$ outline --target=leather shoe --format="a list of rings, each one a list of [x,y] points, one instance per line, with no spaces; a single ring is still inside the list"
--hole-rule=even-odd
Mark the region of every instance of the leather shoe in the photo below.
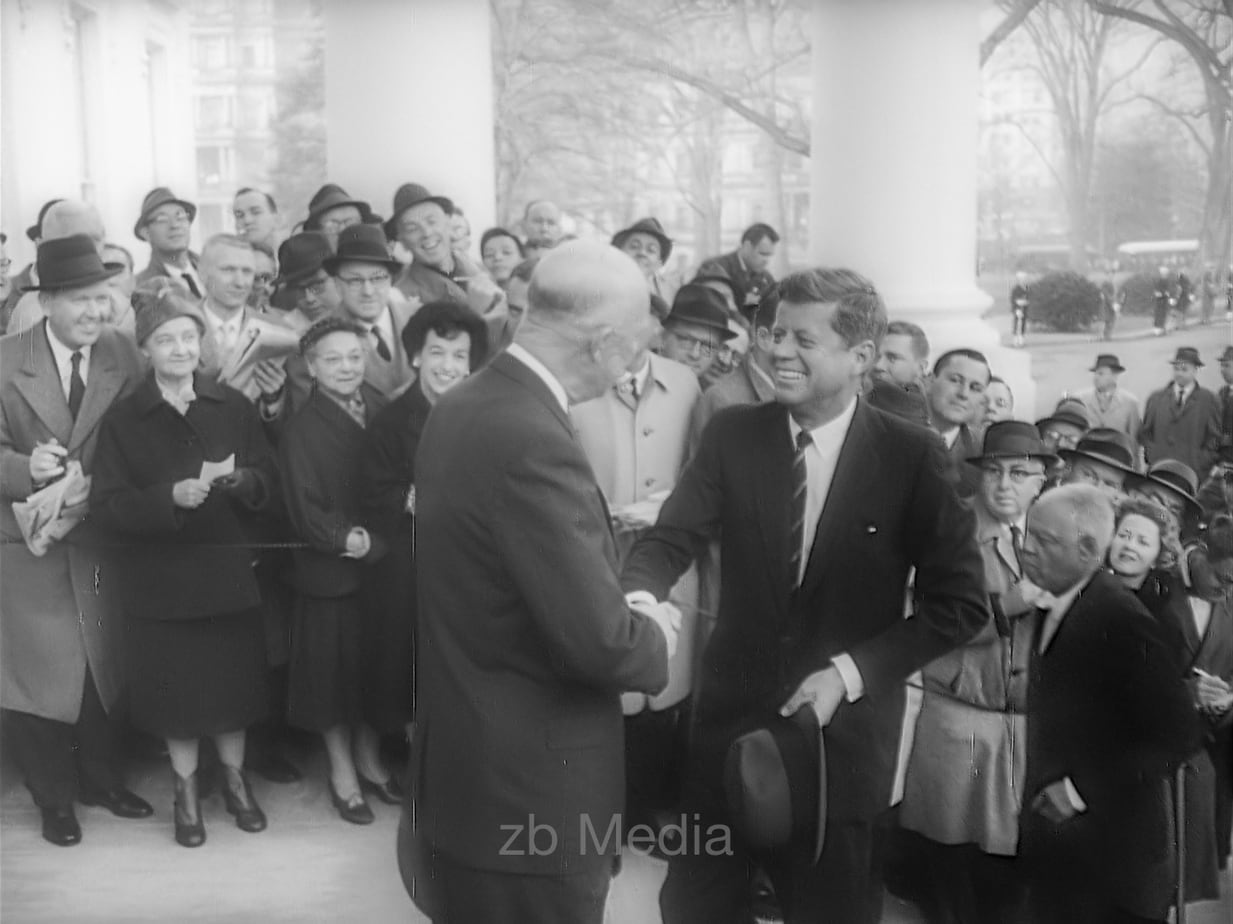
[[[361,790],[370,792],[385,804],[394,805],[402,805],[404,791],[394,775],[390,776],[388,780],[383,783],[378,783],[368,779],[361,775],[357,774],[358,779]]]
[[[131,791],[121,787],[110,791],[96,790],[82,790],[78,799],[83,805],[104,807],[114,815],[118,817],[132,819],[149,817],[154,813],[151,805]]]
[[[222,792],[227,811],[234,816],[238,828],[249,833],[255,833],[265,830],[267,823],[266,816],[256,802],[247,779],[242,769],[224,766],[224,784]]]
[[[262,757],[249,760],[247,768],[268,781],[280,784],[288,784],[301,781],[303,777],[299,769],[285,757],[277,753],[270,753]]]
[[[81,840],[82,835],[80,826],[72,808],[45,808],[41,810],[42,820],[42,835],[45,840],[57,846],[72,846],[78,844]]]
[[[173,770],[174,802],[174,826],[176,842],[185,847],[191,848],[200,846],[205,842],[206,836],[201,816],[197,773],[190,774],[186,779]]]
[[[359,825],[367,825],[373,823],[374,819],[373,812],[361,794],[357,794],[349,800],[345,801],[339,796],[333,785],[332,780],[327,780],[332,801],[341,818],[346,821]]]

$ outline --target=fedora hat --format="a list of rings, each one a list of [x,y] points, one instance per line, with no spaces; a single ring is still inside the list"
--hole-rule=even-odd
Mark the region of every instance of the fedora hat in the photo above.
[[[453,214],[455,207],[451,199],[443,196],[435,196],[425,187],[416,183],[405,183],[395,192],[391,216],[384,224],[385,233],[389,240],[397,240],[398,220],[406,210],[424,202],[433,202],[440,206],[447,215]]]
[[[673,242],[667,235],[660,221],[653,217],[641,218],[630,226],[617,232],[611,240],[611,244],[619,249],[633,233],[646,233],[658,239],[661,247],[661,258],[664,263],[668,262],[673,246]]]
[[[1187,346],[1182,346],[1177,349],[1175,356],[1171,361],[1171,364],[1184,363],[1188,363],[1200,368],[1204,365],[1196,348]]]
[[[176,204],[182,207],[187,214],[190,223],[194,220],[198,210],[194,204],[179,198],[167,187],[156,187],[147,194],[142,203],[140,214],[134,226],[134,236],[141,239],[141,231],[148,222],[152,213],[161,206],[168,204]]]
[[[1097,428],[1086,433],[1073,450],[1065,449],[1059,451],[1059,455],[1068,462],[1081,458],[1092,460],[1112,467],[1128,474],[1137,474],[1135,446],[1130,437],[1121,431],[1105,428]]]
[[[51,207],[66,200],[60,198],[49,200],[43,204],[38,213],[37,219],[35,223],[27,228],[25,232],[27,238],[33,242],[37,242],[42,237],[42,224],[47,212],[49,211]]]
[[[1081,400],[1073,398],[1063,398],[1058,404],[1053,413],[1036,421],[1035,425],[1041,433],[1052,423],[1063,423],[1072,425],[1086,431],[1090,428],[1086,407]]]
[[[736,332],[729,328],[727,304],[719,293],[705,286],[691,283],[681,287],[674,298],[671,310],[663,321],[665,325],[677,321],[710,327],[718,331],[722,340],[727,340],[736,336]]]
[[[1233,345],[1229,346],[1228,345],[1218,359],[1220,363],[1233,361]]]
[[[281,244],[278,251],[278,263],[281,272],[276,282],[281,286],[295,284],[315,274],[332,254],[328,239],[321,232],[307,231],[292,235]]]
[[[739,835],[755,850],[777,850],[793,844],[809,848],[815,861],[820,856],[824,842],[827,811],[827,769],[824,738],[813,708],[805,706],[789,717],[776,717],[765,725],[737,737],[728,748],[724,766],[724,788],[729,814]]]
[[[334,208],[350,205],[360,209],[362,222],[369,223],[373,217],[370,205],[366,202],[354,199],[337,184],[328,183],[322,186],[310,199],[307,217],[303,224],[303,231],[319,231],[321,215]]]
[[[895,382],[875,377],[864,398],[871,407],[925,427],[930,425],[928,402],[922,390],[914,382],[904,387]]]
[[[378,227],[367,224],[359,224],[344,228],[339,234],[337,251],[334,255],[324,259],[322,265],[331,276],[336,275],[340,265],[346,262],[366,262],[385,266],[394,277],[402,271],[402,264],[389,255],[386,239]]]
[[[1121,365],[1118,357],[1113,354],[1099,354],[1096,359],[1093,366],[1089,371],[1094,372],[1103,367],[1107,367],[1117,374],[1125,371],[1125,367]]]
[[[40,243],[36,255],[36,267],[39,284],[23,287],[23,291],[53,291],[80,288],[111,278],[123,271],[123,267],[106,268],[92,239],[83,233]]]
[[[1006,420],[993,423],[986,429],[981,454],[966,458],[966,462],[976,466],[988,459],[1011,458],[1036,458],[1050,466],[1057,463],[1058,456],[1048,451],[1044,445],[1037,428],[1028,422],[1013,420]]]
[[[1165,459],[1151,465],[1145,474],[1140,477],[1139,484],[1152,483],[1163,487],[1179,495],[1185,502],[1191,513],[1197,515],[1201,514],[1202,507],[1197,498],[1199,484],[1197,475],[1191,467],[1177,460]]]

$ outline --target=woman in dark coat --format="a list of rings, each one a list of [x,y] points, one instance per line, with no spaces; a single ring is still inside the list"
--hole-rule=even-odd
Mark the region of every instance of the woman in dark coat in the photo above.
[[[152,369],[142,386],[108,411],[100,433],[91,498],[92,518],[118,535],[120,548],[117,581],[129,617],[126,646],[132,722],[138,727],[166,739],[173,769],[176,841],[189,848],[205,842],[196,778],[199,739],[208,736],[214,740],[224,771],[223,798],[238,827],[251,833],[263,830],[267,823],[244,774],[245,728],[264,716],[267,699],[261,602],[252,567],[253,553],[246,546],[246,523],[277,491],[275,462],[255,409],[241,393],[197,373],[204,322],[185,292],[163,278],[140,294],[135,336]],[[205,465],[222,462],[227,473],[212,478]]]
[[[414,459],[422,430],[436,398],[466,378],[486,358],[487,328],[482,318],[459,300],[443,300],[426,304],[413,316],[402,332],[403,345],[418,371],[417,381],[377,416],[369,430],[364,454],[362,508],[366,525],[389,542],[389,554],[373,567],[365,592],[363,703],[367,723],[380,734],[409,733],[413,716],[413,680],[416,589],[413,563]],[[401,793],[377,759],[365,767],[366,754],[356,749],[361,778],[374,782],[377,796],[386,801],[399,801]]]
[[[285,498],[294,532],[309,548],[294,550],[295,599],[288,698],[289,723],[322,734],[329,759],[329,782],[333,805],[346,822],[369,825],[375,818],[362,793],[351,748],[361,740],[376,741],[375,732],[361,729],[363,717],[360,701],[362,668],[360,587],[369,579],[365,563],[380,557],[383,542],[363,526],[360,511],[360,468],[366,429],[385,401],[364,379],[364,331],[354,323],[330,316],[309,327],[300,344],[313,385],[308,399],[286,425],[279,444]]]

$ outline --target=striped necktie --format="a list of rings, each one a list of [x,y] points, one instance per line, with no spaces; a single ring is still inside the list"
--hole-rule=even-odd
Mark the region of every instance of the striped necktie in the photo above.
[[[792,472],[793,493],[791,510],[790,561],[791,586],[795,589],[801,583],[804,552],[804,541],[808,486],[806,452],[812,441],[810,431],[802,430],[796,435],[796,448]]]

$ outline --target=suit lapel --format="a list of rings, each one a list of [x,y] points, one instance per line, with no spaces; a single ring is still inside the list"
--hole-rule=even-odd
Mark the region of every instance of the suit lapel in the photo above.
[[[853,502],[876,490],[879,468],[877,455],[873,447],[873,428],[879,424],[874,413],[859,399],[849,431],[840,451],[834,474],[820,518],[801,589],[802,594],[810,593],[818,583],[831,549],[839,534],[839,525],[851,521]]]
[[[750,478],[754,486],[756,515],[771,585],[775,590],[775,598],[782,614],[786,614],[793,582],[789,569],[789,550],[791,526],[792,474],[794,455],[786,408],[780,405],[767,405],[767,412],[759,416],[761,429],[756,438],[749,441],[749,446],[761,460],[751,470]]]
[[[76,421],[73,423],[68,445],[70,456],[74,455],[94,430],[105,412],[113,402],[125,384],[125,374],[118,364],[110,343],[106,338],[100,338],[91,349],[90,364],[86,388]]]
[[[576,439],[575,429],[569,417],[545,382],[525,363],[507,353],[502,353],[491,362],[488,368],[512,380],[530,391],[553,415],[571,436]]]
[[[47,337],[45,322],[31,329],[24,363],[19,375],[14,376],[13,384],[46,427],[62,444],[67,446],[73,429],[73,421]]]

